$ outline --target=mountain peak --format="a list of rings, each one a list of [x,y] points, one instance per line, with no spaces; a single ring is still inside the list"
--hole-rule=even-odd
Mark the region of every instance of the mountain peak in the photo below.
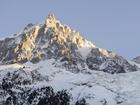
[[[49,14],[46,20],[50,19],[51,20],[57,20],[56,16],[53,14]]]
[[[60,31],[58,32],[62,33],[66,35],[72,32],[73,30],[74,32],[74,30],[67,26],[62,24],[56,17],[54,14],[49,14],[46,20],[45,21],[46,31],[45,29],[46,33],[48,29],[51,28],[54,30],[52,31],[58,31],[56,32]]]
[[[46,20],[45,21],[45,25],[48,27],[54,27],[58,21],[55,15],[53,14],[49,14]]]
[[[29,23],[24,29],[21,33],[14,36],[0,41],[0,101],[0,105],[50,105],[88,105],[119,105],[139,105],[140,101],[140,93],[139,95],[140,87],[139,82],[140,78],[139,65],[133,62],[129,62],[122,57],[116,54],[111,51],[97,47],[89,41],[88,41],[77,31],[67,26],[62,24],[54,15],[49,15],[43,24],[35,24]],[[138,63],[140,62],[140,57],[138,57],[133,60]],[[122,73],[120,76],[116,73]],[[135,72],[133,73],[127,73],[129,72]],[[116,75],[111,75],[112,74],[116,74]]]
[[[63,55],[67,55],[67,58],[72,52],[73,47],[75,50],[79,47],[80,48],[86,47],[91,48],[95,48],[95,45],[88,41],[83,37],[81,36],[79,32],[74,30],[71,28],[67,26],[62,24],[53,14],[49,14],[47,19],[46,19],[44,24],[38,24],[36,25],[31,23],[27,25],[24,29],[24,31],[15,37],[8,39],[3,40],[1,45],[0,48],[5,49],[0,51],[1,53],[0,57],[2,62],[9,61],[15,62],[28,61],[28,60],[39,56],[39,59],[43,59],[40,56],[46,57],[48,51],[53,52],[53,51],[56,52],[52,55],[54,56],[58,56],[57,55],[61,56]],[[13,43],[18,41],[16,40],[19,40],[18,43]],[[45,50],[43,49],[47,49],[47,53]],[[4,45],[5,43],[5,46],[1,46]],[[55,49],[53,48],[56,47]]]
[[[105,49],[99,48],[94,45],[94,44],[87,40],[77,31],[63,24],[53,15],[48,15],[48,17],[43,24],[39,24],[35,25],[30,23],[25,27],[24,31],[15,37],[10,38],[6,38],[5,40],[0,41],[0,61],[3,63],[23,63],[28,62],[37,63],[43,60],[51,59],[55,59],[57,61],[64,62],[61,64],[65,67],[67,64],[69,68],[69,69],[75,67],[76,64],[81,66],[76,66],[76,68],[81,69],[79,68],[85,69],[86,65],[90,68],[88,69],[100,70],[111,73],[116,73],[136,70],[136,68],[131,66],[126,60],[114,53]],[[134,70],[130,70],[130,68],[132,69]]]

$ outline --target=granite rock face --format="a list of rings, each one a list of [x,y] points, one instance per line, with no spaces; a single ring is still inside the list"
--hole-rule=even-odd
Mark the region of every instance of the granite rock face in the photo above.
[[[97,47],[92,43],[86,39],[78,32],[66,25],[64,25],[53,15],[49,15],[47,19],[41,24],[34,24],[30,23],[25,27],[21,33],[16,34],[12,37],[0,40],[0,105],[139,105],[140,101],[140,84],[140,74],[139,70],[138,65],[133,64],[122,57],[111,51]],[[135,62],[139,63],[139,57],[134,59]]]
[[[43,60],[50,59],[56,59],[57,61],[64,62],[63,64],[65,67],[69,67],[69,69],[74,69],[72,68],[81,69],[85,69],[84,67],[87,65],[89,69],[94,70],[107,72],[112,74],[117,73],[122,73],[130,71],[136,71],[137,69],[136,67],[129,64],[125,59],[110,51],[103,49],[97,47],[89,41],[88,41],[83,37],[82,37],[80,33],[71,28],[66,25],[64,25],[53,15],[49,15],[48,17],[43,24],[38,24],[36,25],[31,23],[27,25],[24,29],[20,34],[10,38],[6,38],[6,39],[0,41],[0,58],[1,64],[23,63],[29,62],[36,63],[37,63]],[[88,52],[87,54],[85,53]]]

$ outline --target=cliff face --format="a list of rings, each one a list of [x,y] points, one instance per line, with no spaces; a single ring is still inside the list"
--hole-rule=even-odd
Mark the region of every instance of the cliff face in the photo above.
[[[80,33],[67,26],[62,24],[54,15],[49,15],[48,17],[43,24],[36,24],[38,25],[29,24],[24,28],[23,32],[16,36],[0,41],[0,60],[2,64],[13,63],[23,63],[28,62],[37,63],[43,60],[51,59],[55,59],[56,61],[63,62],[58,64],[58,65],[62,65],[67,68],[73,69],[73,67],[79,70],[81,69],[85,69],[86,65],[87,65],[89,69],[107,72],[112,74],[117,73],[122,73],[130,71],[136,71],[138,68],[129,64],[126,60],[114,53],[110,51],[100,48],[97,47],[89,41],[88,41],[83,37],[82,37]],[[81,66],[76,66],[79,65]]]
[[[41,53],[45,55],[46,55],[44,50],[45,48],[48,49],[49,47],[53,47],[55,46],[60,48],[59,51],[60,55],[65,55],[65,54],[69,55],[71,49],[70,48],[72,45],[76,47],[83,47],[87,46],[90,47],[94,47],[94,45],[90,42],[89,42],[81,36],[80,37],[80,33],[75,31],[69,27],[61,24],[56,18],[54,15],[49,15],[44,24],[39,25],[35,25],[31,26],[32,25],[27,25],[22,33],[15,37],[11,38],[7,38],[4,40],[0,42],[0,49],[3,49],[0,51],[1,53],[1,58],[0,60],[3,62],[10,61],[14,63],[15,62],[19,62],[26,61],[30,59],[34,56],[40,56]],[[19,43],[15,43],[18,39],[19,41]],[[53,48],[51,52],[54,50]],[[37,50],[40,49],[41,51]],[[30,26],[32,27],[29,27]],[[58,54],[58,51],[57,52]]]
[[[133,62],[128,62],[127,60],[111,51],[97,47],[92,43],[81,36],[79,32],[67,26],[62,24],[54,15],[49,15],[43,24],[28,24],[21,33],[9,38],[0,41],[0,105],[52,105],[117,105],[139,105],[140,101],[140,72],[138,67],[139,65]],[[133,60],[136,62],[140,59],[137,58]]]

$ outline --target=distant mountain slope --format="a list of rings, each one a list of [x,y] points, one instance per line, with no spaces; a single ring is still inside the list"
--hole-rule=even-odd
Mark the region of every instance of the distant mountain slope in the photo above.
[[[131,60],[133,61],[139,64],[140,64],[140,56],[137,57]]]

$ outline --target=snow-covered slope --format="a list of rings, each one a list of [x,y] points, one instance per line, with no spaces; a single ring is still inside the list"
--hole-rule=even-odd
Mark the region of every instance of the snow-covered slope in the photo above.
[[[110,51],[98,47],[83,37],[82,37],[80,33],[71,28],[66,25],[64,25],[53,15],[49,15],[43,24],[28,24],[21,33],[9,38],[0,41],[0,105],[52,105],[139,105],[140,94],[140,87],[139,83],[140,77],[139,78],[140,73],[138,65],[128,61],[122,57]]]
[[[140,56],[138,56],[133,59],[131,60],[138,64],[140,64]]]
[[[40,88],[49,86],[53,87],[54,91],[60,91],[64,89],[66,89],[72,98],[70,98],[70,105],[76,105],[77,100],[85,99],[87,104],[90,105],[139,105],[140,101],[140,71],[133,72],[129,73],[125,73],[112,75],[101,71],[92,71],[88,69],[87,68],[87,72],[83,73],[82,72],[74,73],[70,71],[66,70],[62,68],[54,67],[53,60],[52,58],[51,60],[43,61],[37,64],[28,63],[21,65],[16,64],[12,65],[0,66],[1,70],[0,71],[0,84],[4,84],[4,80],[8,83],[12,83],[11,88],[7,88],[7,90],[2,86],[0,89],[1,93],[1,97],[0,98],[1,102],[6,101],[9,97],[16,96],[17,102],[22,104],[24,100],[25,105],[36,105],[40,101],[39,96],[35,98],[32,98],[33,102],[29,104],[28,99],[24,99],[21,97],[17,97],[20,93],[25,92],[28,90],[32,91],[35,90],[38,92]],[[11,95],[10,93],[9,95],[8,89],[12,91]],[[27,94],[26,97],[29,97],[29,94]],[[12,100],[11,103],[13,102]]]

